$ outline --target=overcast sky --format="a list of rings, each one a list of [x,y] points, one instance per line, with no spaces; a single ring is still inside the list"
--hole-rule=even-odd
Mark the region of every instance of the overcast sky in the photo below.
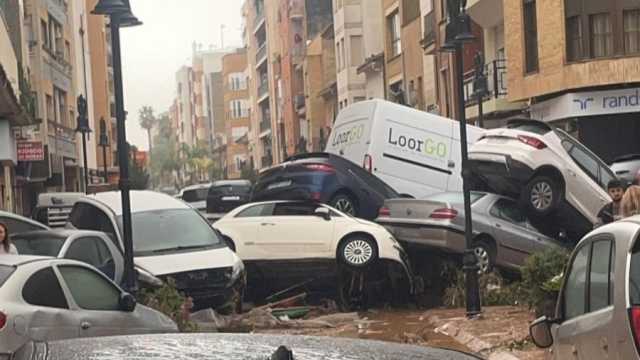
[[[221,46],[221,25],[224,25],[224,46],[242,46],[241,31],[242,20],[241,11],[242,0],[131,0],[133,13],[145,24],[141,26],[121,29],[125,106],[129,114],[127,122],[127,137],[129,142],[144,150],[148,148],[146,132],[138,126],[138,110],[145,105],[151,105],[157,114],[168,110],[175,95],[175,73],[181,66],[191,64],[192,48],[193,41],[202,44],[202,49],[208,49],[210,45],[216,48]]]

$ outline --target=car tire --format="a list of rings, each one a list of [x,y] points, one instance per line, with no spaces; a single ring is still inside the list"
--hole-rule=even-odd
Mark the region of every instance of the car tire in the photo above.
[[[525,190],[522,192],[521,201],[532,215],[540,217],[548,215],[555,211],[560,200],[561,194],[561,189],[557,181],[550,177],[546,176],[536,176],[526,185]]]
[[[492,246],[487,242],[483,240],[479,240],[473,244],[473,251],[478,261],[478,274],[487,274],[493,271],[495,263],[495,255]]]
[[[352,216],[358,216],[358,208],[356,202],[349,195],[340,193],[336,195],[329,201],[329,205],[342,212]]]
[[[341,242],[338,251],[338,255],[340,262],[352,268],[360,269],[365,268],[372,264],[377,258],[377,248],[375,242],[366,236],[352,236]]]

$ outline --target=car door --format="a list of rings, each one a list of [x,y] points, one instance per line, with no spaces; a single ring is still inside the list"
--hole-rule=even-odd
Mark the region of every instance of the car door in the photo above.
[[[79,337],[89,337],[132,334],[144,332],[145,327],[141,322],[136,312],[126,312],[120,310],[120,298],[123,292],[104,276],[98,272],[83,266],[73,265],[57,265],[60,280],[78,316],[79,321]]]
[[[81,261],[90,264],[99,270],[116,283],[121,283],[124,267],[124,260],[122,255],[112,242],[107,237],[91,236],[71,237],[63,247],[60,253],[60,257]]]
[[[512,266],[521,266],[527,257],[537,249],[537,244],[543,241],[543,236],[535,231],[528,227],[528,222],[524,212],[522,212],[515,201],[504,198],[500,198],[491,206],[489,219],[494,223],[492,228],[495,238],[498,243],[498,247],[496,257],[497,264],[508,264]]]
[[[35,271],[25,282],[22,289],[22,297],[26,303],[30,305],[29,314],[16,317],[13,321],[17,333],[38,341],[66,339],[78,337],[80,322],[75,313],[69,309],[69,302],[51,265]],[[22,329],[18,324],[22,324],[27,328]]]
[[[309,259],[333,257],[330,250],[333,239],[333,233],[334,225],[333,220],[326,220],[321,217],[314,215],[314,210],[320,206],[312,203],[294,202],[281,202],[275,204],[272,215],[263,217],[259,225],[256,247],[259,248],[259,253],[263,256],[263,260]]]
[[[263,203],[250,206],[239,212],[232,218],[224,218],[213,225],[222,235],[230,238],[236,248],[235,251],[240,258],[244,261],[250,261],[258,259],[262,256],[257,247],[258,230],[259,226],[262,222],[264,216],[271,216],[274,204],[269,203]]]
[[[615,332],[610,331],[614,313],[613,303],[615,263],[615,243],[612,235],[597,235],[583,242],[577,250],[570,264],[568,275],[561,291],[558,319],[558,324],[551,327],[555,342],[554,349],[554,355],[556,359],[570,359],[593,360],[611,358],[615,353],[616,344]]]

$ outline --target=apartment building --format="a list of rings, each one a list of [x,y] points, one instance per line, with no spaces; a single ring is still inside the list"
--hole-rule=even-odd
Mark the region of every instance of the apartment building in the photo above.
[[[249,86],[247,78],[247,57],[246,49],[239,49],[235,52],[224,56],[222,62],[222,72],[224,88],[224,105],[226,120],[225,128],[226,138],[226,153],[227,157],[226,164],[226,177],[230,179],[237,179],[241,177],[242,170],[249,165],[249,151],[247,142],[245,140],[249,131],[250,123],[250,115]]]
[[[640,124],[637,120],[637,113],[640,108],[640,25],[640,4],[635,0],[537,0],[504,1],[505,46],[507,58],[508,100],[529,102],[531,117],[562,127],[577,136],[582,142],[603,159],[609,161],[617,156],[630,153],[640,153],[640,143],[638,139]]]
[[[375,1],[362,1],[361,4],[363,39],[362,43],[364,60],[357,68],[357,73],[365,75],[365,95],[366,99],[379,98],[386,99],[385,83],[386,85],[384,61],[385,57],[384,24],[384,18],[382,15],[382,1],[377,0]]]
[[[362,11],[363,6],[371,5],[376,6],[377,0],[372,1],[358,0],[333,0],[334,22],[335,40],[336,54],[338,105],[339,110],[349,105],[366,99],[366,78],[364,74],[358,72],[358,67],[364,62],[363,43],[363,15]]]
[[[177,131],[179,144],[185,144],[188,146],[192,146],[196,143],[195,138],[196,133],[195,124],[195,120],[193,98],[193,90],[192,83],[193,75],[191,67],[187,66],[182,66],[176,73],[176,88],[177,122]]]

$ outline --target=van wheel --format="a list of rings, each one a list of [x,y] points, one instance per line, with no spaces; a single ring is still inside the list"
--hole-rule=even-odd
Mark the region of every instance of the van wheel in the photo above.
[[[330,200],[329,204],[333,207],[342,212],[352,216],[357,216],[357,207],[355,201],[349,196],[345,194],[337,194]]]
[[[528,183],[522,195],[521,200],[529,211],[536,216],[544,216],[550,214],[556,209],[560,199],[560,188],[555,180],[547,176],[536,176]]]

